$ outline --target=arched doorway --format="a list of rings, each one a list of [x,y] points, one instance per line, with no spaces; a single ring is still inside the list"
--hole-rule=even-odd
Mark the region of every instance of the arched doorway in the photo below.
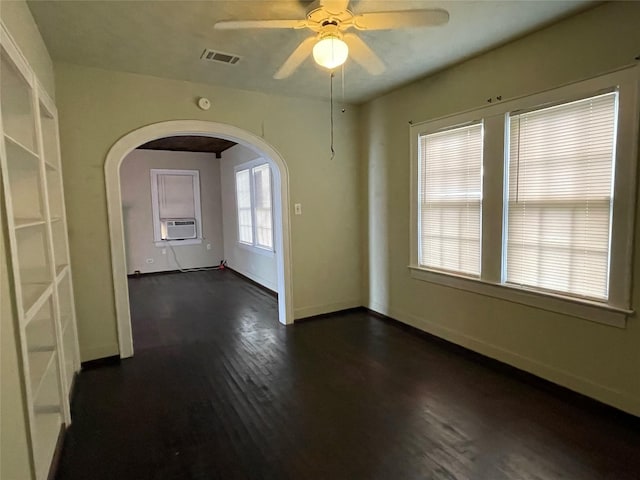
[[[251,133],[231,125],[215,122],[192,120],[178,120],[157,123],[142,127],[129,133],[117,141],[108,152],[105,163],[105,172],[111,253],[112,272],[116,311],[120,357],[127,358],[133,356],[133,344],[126,269],[125,245],[119,170],[123,160],[133,149],[147,142],[168,136],[185,135],[195,135],[215,137],[230,140],[243,145],[265,158],[272,167],[274,186],[274,229],[277,272],[279,321],[283,324],[293,324],[291,272],[291,257],[289,212],[288,171],[285,161],[275,149],[261,138]]]

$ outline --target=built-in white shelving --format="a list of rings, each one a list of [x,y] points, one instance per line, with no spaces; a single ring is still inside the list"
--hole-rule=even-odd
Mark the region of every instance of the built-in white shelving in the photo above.
[[[31,458],[35,480],[47,479],[61,431],[70,423],[69,397],[74,377],[79,368],[79,355],[65,213],[56,110],[52,101],[40,87],[36,76],[0,21],[0,162],[7,214],[14,291],[19,319],[19,328],[25,392],[27,398],[31,448]]]

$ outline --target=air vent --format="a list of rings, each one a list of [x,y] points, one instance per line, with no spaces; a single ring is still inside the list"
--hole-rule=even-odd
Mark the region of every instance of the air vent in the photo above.
[[[240,59],[240,57],[235,55],[216,51],[209,49],[205,49],[201,56],[201,59],[223,63],[235,65]]]

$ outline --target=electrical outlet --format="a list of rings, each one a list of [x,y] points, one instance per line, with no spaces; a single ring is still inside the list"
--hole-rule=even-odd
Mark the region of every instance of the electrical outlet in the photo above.
[[[154,263],[154,259],[152,258],[147,258],[146,261],[147,264],[152,264]]]
[[[301,215],[302,213],[302,208],[301,203],[297,203],[293,205],[295,206],[294,207],[295,215]]]
[[[207,243],[206,245],[206,249],[209,250],[211,250],[212,247],[210,243]]]

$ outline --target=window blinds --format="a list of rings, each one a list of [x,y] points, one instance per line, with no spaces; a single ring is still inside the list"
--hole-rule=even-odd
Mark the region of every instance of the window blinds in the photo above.
[[[612,175],[615,151],[617,94],[613,92],[565,104],[510,116],[509,136],[507,241],[506,252],[506,282],[597,299],[608,299],[608,273],[612,196]]]
[[[267,248],[272,249],[273,245],[272,222],[271,180],[270,169],[268,164],[264,164],[253,168],[255,199],[254,198],[255,208],[256,238],[256,245]]]
[[[419,140],[419,186],[420,208],[419,217],[420,239],[419,263],[423,266],[477,276],[480,274],[482,177],[482,146],[483,128],[481,122],[471,125],[432,134],[420,135]]]
[[[195,218],[194,175],[166,174],[160,174],[157,176],[158,186],[158,200],[159,216],[161,219],[182,218]]]
[[[236,196],[237,204],[239,241],[243,243],[253,244],[253,227],[251,205],[251,186],[250,169],[236,171]]]

